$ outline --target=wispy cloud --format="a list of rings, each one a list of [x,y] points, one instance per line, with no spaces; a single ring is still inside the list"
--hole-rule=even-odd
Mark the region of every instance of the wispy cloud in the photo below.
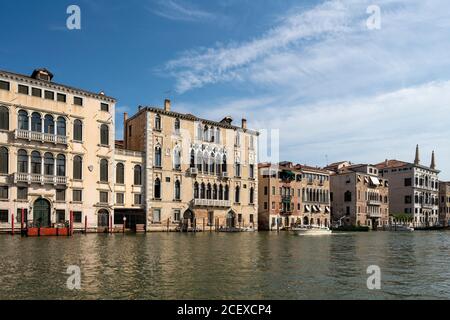
[[[210,20],[214,19],[215,15],[214,14],[200,9],[186,2],[171,0],[166,0],[162,1],[158,1],[157,8],[150,9],[151,12],[157,15],[171,20],[182,21],[201,21]]]
[[[393,158],[409,161],[413,161],[415,144],[420,144],[423,152],[423,164],[429,164],[432,149],[436,151],[439,169],[443,170],[442,178],[450,180],[450,163],[445,159],[450,159],[450,146],[447,138],[450,134],[450,129],[446,121],[450,98],[450,80],[441,82],[433,82],[393,91],[364,97],[329,100],[305,104],[294,101],[285,101],[283,96],[272,96],[236,99],[225,99],[213,109],[199,103],[192,105],[183,104],[183,108],[187,110],[198,108],[201,116],[206,118],[215,119],[220,115],[229,115],[238,120],[243,117],[249,120],[249,126],[256,129],[277,129],[280,133],[280,150],[282,159],[317,165],[326,165],[326,158],[330,162],[344,160],[365,163],[375,163]]]
[[[165,68],[177,78],[177,91],[182,93],[191,89],[201,87],[206,84],[232,80],[238,78],[245,67],[279,50],[284,49],[302,40],[308,40],[331,33],[339,33],[348,31],[347,23],[349,18],[344,6],[338,1],[332,1],[318,6],[311,10],[286,17],[280,25],[270,30],[261,37],[245,43],[225,45],[209,49],[201,48],[183,53],[178,59],[169,61]]]
[[[284,159],[321,165],[325,164],[325,154],[329,160],[350,160],[356,162],[375,162],[390,158],[410,160],[416,143],[422,144],[424,153],[436,149],[443,178],[450,179],[450,147],[447,142],[450,131],[447,122],[450,81],[450,43],[448,39],[450,32],[450,2],[443,0],[377,0],[381,10],[381,30],[369,30],[366,26],[367,8],[374,1],[362,0],[331,0],[309,9],[292,9],[272,28],[258,37],[244,42],[213,45],[209,48],[197,48],[181,53],[177,58],[165,63],[166,71],[173,76],[176,88],[180,93],[214,84],[235,83],[239,86],[234,98],[216,98],[205,106],[198,102],[194,105],[183,105],[187,109],[201,110],[207,118],[217,118],[217,114],[230,114],[236,118],[246,117],[251,127],[281,129],[281,153]]]

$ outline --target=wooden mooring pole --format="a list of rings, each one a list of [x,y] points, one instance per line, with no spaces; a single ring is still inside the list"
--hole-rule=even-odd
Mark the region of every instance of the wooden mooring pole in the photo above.
[[[21,211],[21,233],[23,236],[24,228],[24,208],[22,208]]]

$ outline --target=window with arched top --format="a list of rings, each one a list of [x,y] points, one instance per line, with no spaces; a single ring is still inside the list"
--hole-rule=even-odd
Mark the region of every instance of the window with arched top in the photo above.
[[[119,184],[124,184],[124,164],[122,163],[117,163],[116,168],[116,183]]]
[[[174,124],[174,130],[176,134],[179,134],[180,132],[181,124],[179,119],[177,118],[176,117]]]
[[[81,120],[77,119],[75,119],[73,127],[74,125],[73,131],[74,129],[73,135],[73,139],[76,141],[82,141],[83,139],[83,125]]]
[[[50,134],[54,134],[55,132],[55,128],[54,119],[52,115],[46,115],[44,118],[44,133]]]
[[[220,175],[222,167],[222,157],[219,155],[217,155],[215,160],[216,168],[216,174],[219,175]]]
[[[142,169],[140,165],[136,165],[134,168],[134,185],[142,185]]]
[[[55,162],[54,157],[52,153],[47,152],[47,153],[44,154],[44,175],[50,176],[54,176],[54,168]]]
[[[24,110],[20,110],[18,113],[18,129],[21,130],[29,130],[29,122],[28,113]]]
[[[8,149],[5,147],[0,147],[0,173],[3,174],[8,174],[9,162],[9,156]]]
[[[82,178],[82,166],[83,162],[81,156],[75,156],[73,160],[73,178],[77,180],[81,180]]]
[[[206,193],[206,197],[207,199],[211,199],[212,195],[212,189],[211,184],[208,183]]]
[[[222,164],[222,172],[227,172],[227,159],[226,155],[223,155]]]
[[[31,118],[31,131],[36,132],[42,132],[42,121],[41,116],[39,113],[35,112],[33,112]]]
[[[31,154],[31,173],[34,174],[41,174],[42,162],[41,154],[37,151],[33,151]]]
[[[207,174],[209,171],[209,160],[210,162],[209,158],[210,158],[208,153],[205,152],[203,155],[203,172]]]
[[[222,184],[220,184],[219,187],[218,194],[218,198],[219,200],[223,200],[224,199],[223,188]]]
[[[203,183],[201,184],[200,193],[200,197],[201,199],[205,199],[206,197],[206,191],[205,184]]]
[[[100,144],[103,145],[109,145],[109,128],[106,124],[102,124],[100,128]]]
[[[203,129],[203,140],[205,141],[209,141],[209,128],[206,124]]]
[[[195,182],[194,185],[194,199],[198,199],[199,197],[199,186],[198,182]]]
[[[212,195],[212,199],[217,200],[218,198],[218,189],[216,184],[213,185]]]
[[[190,168],[195,168],[195,151],[193,150],[191,150],[190,155]]]
[[[196,156],[196,160],[197,168],[199,172],[202,172],[202,170],[203,156],[201,152],[202,151],[198,151]]]
[[[158,178],[156,178],[154,184],[154,198],[157,199],[161,199],[161,180]]]
[[[155,117],[155,129],[157,130],[161,130],[161,116],[158,114],[156,114]]]
[[[174,169],[177,170],[181,170],[181,150],[180,152],[179,148],[175,148],[174,151]]]
[[[156,146],[155,149],[155,154],[154,158],[155,167],[162,167],[162,151],[160,146]]]
[[[215,137],[216,143],[220,144],[221,142],[221,133],[220,128],[218,128],[216,129],[216,133]]]
[[[17,169],[19,173],[28,173],[28,155],[26,151],[21,149],[21,150],[18,151],[17,165]]]
[[[177,200],[181,200],[181,185],[179,180],[176,180],[175,182],[174,199]]]
[[[235,203],[240,203],[240,187],[238,186],[236,186],[235,191]]]
[[[108,160],[104,159],[101,159],[100,164],[100,181],[103,182],[108,182]]]
[[[9,110],[8,108],[4,106],[0,106],[0,130],[9,130]]]
[[[215,170],[215,157],[214,153],[211,153],[209,159],[209,170],[210,174],[214,174]]]
[[[60,154],[57,156],[56,167],[56,175],[59,176],[66,176],[66,158],[64,155]]]
[[[224,195],[224,200],[228,201],[229,199],[229,186],[227,185],[225,186]]]

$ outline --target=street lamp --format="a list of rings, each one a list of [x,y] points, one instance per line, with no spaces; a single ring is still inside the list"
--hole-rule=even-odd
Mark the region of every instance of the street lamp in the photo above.
[[[123,233],[125,233],[126,223],[127,218],[124,216],[123,219]]]

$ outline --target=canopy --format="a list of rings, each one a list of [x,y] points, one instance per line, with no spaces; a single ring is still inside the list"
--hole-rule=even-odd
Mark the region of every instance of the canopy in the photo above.
[[[370,177],[371,182],[372,184],[377,186],[380,185],[380,182],[378,178],[376,177]]]

